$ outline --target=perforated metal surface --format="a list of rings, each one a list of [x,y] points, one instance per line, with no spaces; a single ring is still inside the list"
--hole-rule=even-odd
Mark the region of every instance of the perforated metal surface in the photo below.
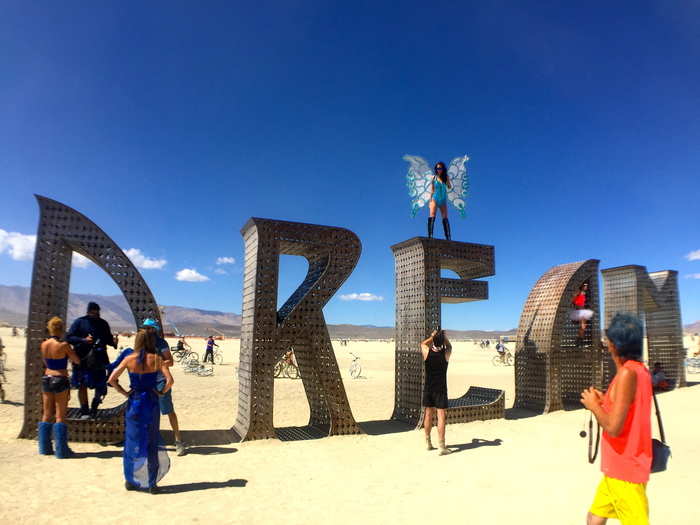
[[[293,346],[310,409],[309,427],[296,429],[280,429],[280,438],[285,439],[295,435],[311,436],[361,433],[352,415],[330,340],[322,309],[353,270],[360,256],[361,243],[355,234],[346,229],[265,219],[251,218],[241,231],[245,244],[245,267],[243,295],[239,373],[239,407],[234,429],[243,441],[277,437],[273,422],[274,378],[273,366],[289,348]],[[280,254],[304,256],[310,265],[304,281],[277,312],[277,300]]]
[[[66,319],[70,280],[72,253],[74,251],[88,258],[107,273],[115,282],[126,298],[137,326],[147,317],[160,320],[159,310],[153,295],[138,271],[118,246],[96,225],[86,217],[69,207],[48,198],[37,196],[40,212],[40,216],[34,260],[28,319],[28,333],[26,351],[24,422],[20,438],[36,438],[37,425],[42,413],[42,401],[40,380],[44,369],[39,347],[42,341],[47,338],[46,325],[51,317],[58,316],[65,320],[67,325],[72,321]],[[124,428],[122,404],[119,408],[100,411],[96,420],[77,421],[71,418],[77,414],[73,411],[68,414],[69,435],[70,441],[122,441]]]
[[[457,303],[488,299],[488,283],[472,279],[494,275],[494,250],[493,246],[416,237],[391,247],[395,260],[396,300],[395,375],[395,404],[392,419],[400,420],[419,427],[422,422],[423,410],[421,404],[424,375],[424,366],[419,344],[437,327],[441,325],[441,303]],[[482,405],[465,404],[465,399],[475,399],[468,393],[460,398],[449,401],[447,419],[449,423],[504,417],[504,402],[501,390],[483,389],[492,391]],[[441,269],[453,270],[460,278],[441,278]]]
[[[597,272],[599,261],[594,259],[561,265],[549,269],[537,282],[529,294],[522,312],[517,334],[515,361],[516,397],[514,407],[546,412],[558,410],[569,404],[579,406],[580,392],[591,385],[601,385],[601,378],[600,315]],[[583,282],[589,282],[588,303],[595,313],[586,330],[582,344],[577,345],[578,323],[570,321],[571,301]]]
[[[645,266],[629,265],[602,270],[605,296],[605,322],[607,326],[616,312],[634,313],[645,321],[648,349],[648,361],[651,368],[656,361],[661,363],[667,376],[679,386],[685,386],[686,382],[685,374],[683,340],[678,289],[677,272],[669,270],[647,273]],[[605,370],[606,385],[616,373],[612,361],[607,360]]]

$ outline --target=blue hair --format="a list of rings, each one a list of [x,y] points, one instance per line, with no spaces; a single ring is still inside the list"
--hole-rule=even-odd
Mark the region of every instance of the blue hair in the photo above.
[[[618,313],[611,320],[609,326],[606,330],[606,334],[608,338],[615,346],[620,357],[640,361],[642,357],[643,349],[643,325],[640,319],[635,315],[628,313]]]

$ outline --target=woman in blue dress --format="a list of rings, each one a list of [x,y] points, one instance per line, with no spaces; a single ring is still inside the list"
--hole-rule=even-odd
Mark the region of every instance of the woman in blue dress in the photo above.
[[[433,237],[434,224],[438,207],[441,213],[445,238],[451,241],[451,232],[448,218],[447,217],[447,190],[452,188],[452,184],[445,165],[443,162],[437,162],[434,167],[434,173],[435,175],[431,184],[431,197],[429,203],[428,234],[429,239]]]
[[[127,490],[134,490],[138,488],[147,489],[152,493],[158,493],[157,484],[169,470],[170,462],[165,450],[160,444],[160,417],[158,396],[170,390],[174,381],[168,367],[156,351],[154,334],[141,329],[136,335],[133,353],[125,358],[112,373],[108,383],[128,399],[126,413],[126,425],[123,458],[124,473],[126,481],[125,486]],[[119,385],[118,379],[125,369],[129,372],[130,388],[128,392]],[[156,390],[158,371],[164,375],[166,382],[161,393]]]

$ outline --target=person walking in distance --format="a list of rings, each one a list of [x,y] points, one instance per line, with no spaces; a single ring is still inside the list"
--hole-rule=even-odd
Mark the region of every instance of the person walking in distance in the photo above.
[[[208,357],[210,358],[212,364],[214,364],[214,356],[213,352],[214,352],[213,348],[220,346],[215,343],[213,336],[210,335],[207,341],[207,344],[204,359],[203,357],[203,362],[206,362]]]
[[[603,474],[587,516],[587,525],[604,525],[608,518],[618,519],[624,525],[648,525],[649,519],[646,486],[650,475],[652,458],[651,419],[652,385],[650,373],[642,361],[643,349],[643,328],[641,320],[634,315],[617,313],[612,319],[606,331],[608,350],[616,366],[616,373],[605,394],[592,387],[582,391],[581,403],[593,413],[603,431],[601,451],[601,469]]]
[[[446,410],[448,406],[447,381],[446,377],[449,359],[451,355],[452,346],[444,332],[439,328],[428,338],[421,343],[421,348],[425,370],[425,379],[422,403],[424,407],[424,426],[426,446],[427,450],[434,450],[431,440],[431,431],[433,423],[433,417],[437,410],[437,419],[439,446],[439,455],[444,455],[452,453],[445,445]]]

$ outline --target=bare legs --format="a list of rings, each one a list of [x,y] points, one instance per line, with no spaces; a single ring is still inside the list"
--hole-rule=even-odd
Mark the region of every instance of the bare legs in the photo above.
[[[578,337],[582,339],[583,339],[587,326],[587,322],[585,319],[581,319],[579,325]]]
[[[45,422],[53,422],[54,418],[56,423],[63,423],[66,415],[68,402],[70,397],[70,389],[57,394],[51,393],[42,393],[43,408],[42,421]]]
[[[438,207],[436,202],[431,199],[429,203],[428,233],[428,237],[433,238],[433,233],[434,223],[436,218],[437,210],[439,208],[442,218],[444,232],[446,240],[451,240],[451,232],[448,218],[447,217],[447,206],[448,205],[444,204]]]
[[[174,436],[175,441],[177,442],[181,441],[180,431],[179,426],[177,415],[175,412],[170,412],[168,416],[170,424],[173,430]]]
[[[451,451],[445,447],[446,410],[433,407],[425,407],[424,421],[423,421],[426,443],[426,447],[429,451],[434,449],[431,442],[431,434],[433,416],[437,410],[437,427],[440,451],[440,455],[449,454]]]
[[[607,522],[607,518],[604,518],[593,514],[589,512],[588,511],[586,525],[605,525]]]

